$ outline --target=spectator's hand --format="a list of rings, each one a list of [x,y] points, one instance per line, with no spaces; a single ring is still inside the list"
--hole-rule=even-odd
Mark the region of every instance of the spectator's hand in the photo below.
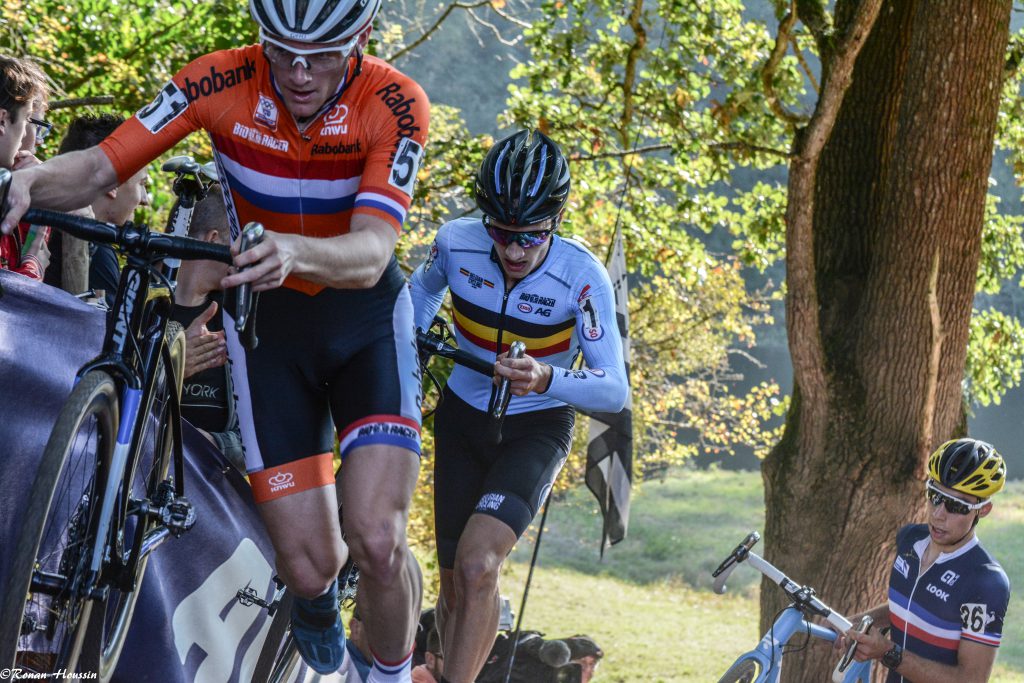
[[[25,150],[20,150],[15,155],[14,162],[12,166],[12,170],[18,170],[38,165],[42,163],[32,152]]]
[[[193,321],[186,330],[185,378],[207,369],[222,366],[227,362],[227,356],[225,336],[223,331],[211,332],[207,329],[207,324],[217,312],[217,302],[211,302],[209,306],[197,317]]]
[[[499,356],[495,365],[495,374],[494,383],[498,383],[502,377],[508,377],[510,381],[510,392],[516,396],[523,396],[531,392],[542,393],[547,389],[550,383],[552,370],[551,366],[540,362],[527,355],[517,359],[509,359],[506,351]]]
[[[248,270],[235,272],[221,280],[221,289],[227,289],[248,282],[253,284],[253,291],[259,292],[280,287],[288,276],[295,269],[298,240],[303,239],[301,236],[274,232],[266,229],[262,242],[243,253],[238,253],[241,237],[237,238],[231,248],[236,269],[251,265]]]

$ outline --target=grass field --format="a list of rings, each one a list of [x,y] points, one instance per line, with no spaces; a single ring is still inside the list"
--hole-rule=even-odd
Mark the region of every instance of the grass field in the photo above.
[[[600,683],[653,682],[675,683],[715,681],[737,655],[751,648],[758,640],[758,573],[742,568],[733,574],[728,595],[717,596],[710,591],[710,571],[749,531],[763,527],[763,500],[759,473],[678,471],[664,482],[648,482],[634,492],[629,537],[598,560],[600,521],[592,497],[582,489],[552,504],[526,609],[524,628],[539,629],[552,638],[587,632],[604,648],[606,655],[595,680]],[[1024,482],[1014,482],[999,496],[997,506],[980,528],[980,538],[1005,567],[1013,586],[1024,586],[1024,540],[1019,532],[1024,522]],[[1012,600],[993,681],[1008,683],[1024,680],[1024,627]],[[511,598],[517,613],[533,544],[525,540],[513,555],[502,583],[502,593]]]

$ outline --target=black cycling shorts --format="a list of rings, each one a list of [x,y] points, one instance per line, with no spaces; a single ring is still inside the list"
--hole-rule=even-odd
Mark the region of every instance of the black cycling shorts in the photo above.
[[[459,539],[472,514],[486,514],[508,525],[518,538],[522,535],[538,512],[566,458],[571,446],[575,415],[574,408],[563,406],[506,416],[501,444],[495,447],[488,435],[488,414],[474,408],[446,388],[435,418],[434,508],[436,540],[439,564],[442,568],[453,569]]]
[[[225,311],[225,328],[246,463],[257,503],[333,483],[332,457],[336,428],[343,458],[355,448],[368,445],[394,445],[419,453],[420,383],[410,294],[394,258],[377,286],[364,290],[327,288],[312,296],[284,287],[260,293],[256,327],[259,343],[255,350],[242,349],[230,313]]]

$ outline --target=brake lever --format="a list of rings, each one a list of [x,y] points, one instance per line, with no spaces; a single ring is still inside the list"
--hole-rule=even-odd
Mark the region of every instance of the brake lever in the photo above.
[[[858,645],[857,640],[852,640],[843,656],[839,661],[833,673],[833,681],[837,680],[841,681],[846,670],[853,661],[854,654]],[[860,633],[866,633],[870,630],[873,620],[870,615],[864,615],[856,629]]]
[[[500,381],[492,412],[492,418],[496,420],[501,419],[504,415],[511,397],[510,390],[510,379],[506,377]],[[524,342],[516,340],[511,345],[507,357],[511,359],[518,359],[523,357],[526,348]]]
[[[251,283],[246,282],[236,286],[235,330],[243,335],[243,343],[251,350],[256,348],[258,341],[255,332],[254,318],[251,314],[254,307],[254,297]],[[243,229],[240,242],[239,253],[243,253],[263,241],[265,230],[263,225],[257,222],[250,222]],[[243,266],[240,271],[248,270],[249,266]]]

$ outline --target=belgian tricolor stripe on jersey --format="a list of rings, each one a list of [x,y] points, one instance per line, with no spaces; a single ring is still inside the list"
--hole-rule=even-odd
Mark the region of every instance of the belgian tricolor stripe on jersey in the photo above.
[[[528,354],[533,357],[545,357],[569,350],[575,319],[570,319],[552,324],[535,323],[507,315],[502,322],[500,312],[489,311],[460,297],[452,291],[452,299],[455,324],[461,334],[478,347],[497,353],[507,350],[512,342],[518,340],[526,344]],[[500,352],[497,345],[499,321],[502,329],[502,347]]]

